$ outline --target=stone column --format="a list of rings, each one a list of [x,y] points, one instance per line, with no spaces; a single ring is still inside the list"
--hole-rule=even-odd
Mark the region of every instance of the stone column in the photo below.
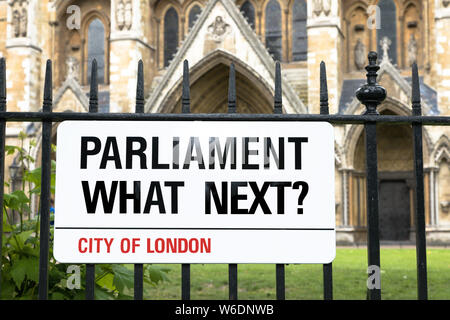
[[[149,9],[145,2],[137,0],[115,0],[111,2],[111,24],[110,47],[110,76],[109,80],[110,88],[110,112],[134,112],[135,108],[135,102],[138,62],[141,58],[144,63],[146,89],[150,88],[150,81],[153,76],[151,72],[154,60],[154,49],[150,42],[150,22],[151,22]]]
[[[8,105],[8,111],[35,111],[40,110],[41,94],[41,69],[42,50],[40,40],[41,28],[39,17],[43,13],[38,0],[16,1],[10,1],[7,10],[7,28],[6,51],[7,79]]]
[[[349,226],[349,205],[348,201],[349,199],[348,195],[349,189],[348,178],[349,180],[349,175],[351,170],[347,169],[341,169],[342,179],[342,215],[343,219],[342,220],[343,226]]]
[[[442,115],[450,115],[450,59],[448,59],[448,54],[450,51],[450,2],[443,0],[438,0],[435,10],[435,22],[436,44],[436,55],[437,59],[436,64],[437,81],[438,105]]]
[[[319,73],[320,63],[322,60],[326,63],[328,83],[330,114],[338,112],[338,107],[342,80],[343,62],[342,56],[343,34],[341,30],[340,16],[337,13],[342,11],[340,1],[321,0],[315,1],[308,6],[308,19],[307,23],[308,45],[308,97],[309,113],[318,114],[320,109],[319,96],[319,89],[320,85],[319,80]]]

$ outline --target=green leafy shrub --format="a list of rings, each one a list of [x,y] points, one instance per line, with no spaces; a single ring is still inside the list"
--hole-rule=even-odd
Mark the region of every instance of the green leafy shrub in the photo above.
[[[39,238],[39,213],[33,218],[31,214],[31,201],[33,193],[39,197],[41,188],[41,168],[29,170],[31,164],[35,161],[30,155],[31,148],[37,146],[32,139],[27,150],[23,147],[26,135],[22,133],[18,136],[21,140],[21,146],[5,146],[6,155],[14,155],[19,162],[22,175],[22,189],[12,191],[4,194],[3,209],[3,226],[1,260],[0,299],[37,299],[38,291],[40,243]],[[71,269],[80,271],[71,273],[69,269],[70,265],[59,263],[53,258],[53,227],[50,232],[48,276],[49,291],[49,299],[62,300],[85,299],[86,268],[84,264]],[[134,273],[132,265],[109,264],[100,264],[96,266],[95,285],[95,299],[133,299]],[[169,269],[151,265],[144,265],[144,288],[155,286],[160,282],[166,280]],[[55,183],[56,162],[52,161],[51,191],[54,195]],[[13,211],[17,212],[20,219],[19,223],[15,223]],[[53,212],[50,217],[53,222]],[[11,184],[5,183],[6,188]]]

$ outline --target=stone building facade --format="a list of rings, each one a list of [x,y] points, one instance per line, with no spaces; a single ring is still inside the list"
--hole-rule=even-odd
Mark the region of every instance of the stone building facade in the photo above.
[[[54,112],[87,112],[90,64],[95,57],[99,65],[100,112],[134,112],[138,60],[143,59],[145,75],[146,112],[180,112],[182,62],[187,58],[190,64],[192,111],[202,113],[226,112],[228,66],[232,62],[236,65],[237,93],[237,111],[244,113],[272,113],[274,85],[274,60],[281,60],[283,73],[283,107],[285,113],[319,113],[319,64],[323,59],[327,66],[330,112],[340,114],[362,114],[365,108],[355,99],[354,92],[364,82],[366,59],[368,51],[378,51],[380,66],[378,81],[388,90],[388,98],[379,108],[381,115],[411,115],[411,63],[418,62],[424,115],[450,115],[450,1],[440,0],[159,0],[0,0],[0,53],[7,61],[8,111],[37,111],[41,109],[45,60],[52,59],[54,67]],[[406,125],[393,127],[379,125],[378,137],[381,240],[398,241],[414,239],[413,198],[414,190],[411,127]],[[336,208],[337,240],[343,243],[364,242],[366,237],[364,157],[363,127],[356,125],[339,125],[335,127],[336,175]],[[424,150],[427,238],[429,243],[450,242],[450,127],[425,127],[424,132]],[[18,132],[25,130],[39,141],[39,125],[23,123],[9,123],[7,129],[7,144],[18,144]],[[34,155],[39,157],[39,142]],[[15,161],[7,158],[8,165]]]

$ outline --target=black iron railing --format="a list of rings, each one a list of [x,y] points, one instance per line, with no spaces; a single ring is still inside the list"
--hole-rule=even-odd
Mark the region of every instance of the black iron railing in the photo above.
[[[368,111],[363,115],[329,115],[328,96],[325,65],[322,61],[320,68],[320,114],[282,114],[282,87],[280,64],[276,62],[274,106],[274,114],[236,114],[236,85],[234,64],[230,66],[228,101],[228,114],[190,114],[190,103],[189,67],[186,60],[184,64],[181,114],[144,114],[144,82],[142,61],[139,62],[136,101],[136,113],[98,113],[98,98],[97,65],[93,60],[90,87],[89,113],[52,113],[52,64],[47,61],[42,112],[6,112],[6,76],[5,59],[0,60],[0,182],[4,182],[4,167],[5,131],[7,122],[23,122],[27,121],[42,122],[42,183],[40,199],[41,205],[39,283],[39,299],[48,299],[48,279],[50,212],[51,140],[52,123],[68,120],[187,121],[196,120],[221,121],[225,120],[238,121],[327,121],[333,124],[362,124],[365,128],[367,182],[368,266],[380,266],[380,252],[378,214],[378,183],[376,125],[380,123],[399,124],[410,124],[413,128],[415,187],[415,203],[418,299],[427,299],[427,275],[423,170],[422,125],[450,125],[450,116],[421,116],[421,109],[419,81],[417,65],[412,66],[412,116],[399,116],[379,115],[376,108],[386,98],[386,91],[376,83],[377,72],[379,68],[376,63],[377,54],[372,51],[369,55],[369,64],[367,68],[367,83],[357,91],[357,97]],[[323,265],[323,285],[324,299],[333,300],[332,263]],[[229,300],[238,300],[238,264],[229,264]],[[275,269],[276,279],[276,297],[281,300],[285,299],[285,265],[277,264]],[[95,277],[95,264],[86,264],[86,299],[90,300],[94,299]],[[137,301],[143,299],[143,264],[135,264],[134,297]],[[182,276],[181,299],[190,299],[190,264],[183,264],[181,270]],[[381,299],[381,289],[368,289],[368,299]],[[4,190],[0,187],[0,203],[3,202]],[[3,231],[0,219],[0,235]]]

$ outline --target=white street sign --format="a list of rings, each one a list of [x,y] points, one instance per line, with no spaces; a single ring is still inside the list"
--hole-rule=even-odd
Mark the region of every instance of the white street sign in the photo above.
[[[57,134],[57,158],[54,245],[54,256],[59,262],[70,263],[330,263],[335,257],[334,137],[332,126],[326,122],[254,121],[239,122],[225,121],[67,121],[60,124]]]

